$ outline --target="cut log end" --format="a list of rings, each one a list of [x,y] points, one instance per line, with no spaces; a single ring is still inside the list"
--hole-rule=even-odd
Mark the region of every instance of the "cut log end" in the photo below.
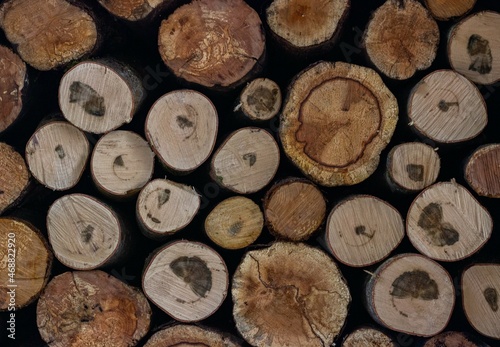
[[[179,8],[162,22],[159,33],[159,48],[162,59],[175,75],[184,80],[210,88],[230,89],[247,81],[260,67],[260,61],[263,57],[265,49],[265,38],[260,19],[257,13],[242,0],[222,1],[197,0]]]
[[[457,261],[473,255],[489,240],[493,227],[493,220],[489,213],[474,197],[466,188],[453,182],[447,182],[437,183],[423,191],[413,202],[408,212],[407,219],[407,234],[412,244],[423,254],[431,258],[442,261]]]
[[[478,195],[494,198],[500,198],[500,180],[497,179],[500,175],[500,144],[491,144],[480,148],[475,151],[467,162],[465,173],[465,177],[468,183]]]
[[[402,217],[396,209],[386,202],[372,196],[364,195],[358,195],[346,199],[334,207],[328,218],[325,235],[328,247],[334,256],[341,262],[350,266],[359,267],[371,265],[380,261],[388,256],[401,242],[405,234],[405,229]]]
[[[500,341],[500,327],[498,323],[500,320],[500,264],[477,264],[470,267],[463,273],[461,285],[465,315],[472,326],[481,334]]]
[[[146,185],[153,175],[154,163],[154,154],[145,140],[134,132],[117,130],[104,135],[97,143],[94,149],[91,160],[91,171],[93,180],[100,190],[106,194],[118,198],[122,198],[131,196],[135,194]]]
[[[387,162],[387,172],[390,179],[397,187],[405,191],[419,191],[435,183],[440,171],[440,158],[436,151],[430,146],[422,143],[414,142],[406,143],[396,146],[389,152]]]
[[[240,249],[248,246],[254,242],[260,235],[263,227],[264,221],[263,215],[258,205],[251,200],[241,196],[237,196],[225,200],[220,203],[210,212],[205,221],[205,230],[208,237],[216,244],[226,249]]]
[[[4,131],[16,121],[20,115],[23,107],[23,97],[27,73],[26,66],[19,56],[6,47],[0,46],[0,124],[0,134]]]
[[[303,244],[277,242],[269,248],[248,252],[238,267],[233,278],[232,295],[234,304],[233,314],[237,329],[247,342],[254,346],[330,346],[343,327],[351,298],[346,284],[336,265],[329,256],[319,250]]]
[[[143,347],[164,347],[187,346],[191,346],[230,347],[239,347],[240,345],[235,338],[227,334],[220,333],[213,330],[193,325],[176,325],[161,330],[153,335]]]
[[[200,197],[192,187],[177,183],[169,180],[161,179],[157,179],[148,183],[141,191],[137,199],[136,212],[137,218],[142,229],[145,235],[154,239],[159,239],[173,234],[187,226],[195,216],[199,209],[200,205]]]
[[[0,311],[12,311],[12,308],[19,309],[24,307],[36,300],[47,283],[51,272],[53,256],[48,244],[43,235],[34,227],[25,221],[14,218],[6,217],[0,218],[0,235],[2,235],[0,242],[1,249],[0,254],[5,260],[4,265],[0,271]],[[15,293],[15,297],[8,295],[13,289]],[[15,262],[10,261],[15,258]]]
[[[298,241],[307,240],[320,226],[324,220],[326,213],[326,202],[324,197],[320,190],[309,181],[300,179],[289,179],[281,182],[274,186],[268,191],[264,200],[263,207],[266,220],[266,224],[271,233],[281,239],[293,241]]]
[[[80,194],[72,194],[64,196],[53,203],[48,212],[47,219],[47,228],[50,243],[58,260],[64,265],[77,270],[88,270],[103,266],[118,258],[120,249],[124,239],[118,215],[105,204],[89,196]]]
[[[342,344],[342,347],[396,347],[395,342],[388,336],[382,332],[376,329],[366,327],[362,327],[357,329],[346,336]]]
[[[101,271],[96,271],[67,272],[53,278],[38,301],[37,310],[37,323],[39,331],[43,340],[52,346],[57,347],[71,346],[78,347],[88,346],[91,340],[93,346],[134,346],[149,330],[151,314],[151,309],[147,300],[140,291],[123,283],[117,279]]]
[[[12,207],[20,201],[29,188],[30,182],[30,174],[23,157],[11,147],[9,145],[0,142],[0,214],[10,207]]]
[[[440,70],[432,73],[423,78],[412,90],[408,103],[408,116],[413,126],[423,135],[441,143],[456,143],[469,140],[479,135],[487,125],[488,119],[486,104],[483,97],[477,87],[463,76],[451,70]]]
[[[378,69],[387,76],[394,79],[402,80],[410,78],[419,70],[424,70],[430,67],[436,56],[440,35],[437,23],[420,3],[414,0],[388,0],[376,10],[367,27],[364,38],[364,43],[369,58]]]
[[[497,29],[500,24],[500,13],[489,11],[478,12],[464,19],[453,28],[449,35],[448,42],[448,57],[452,68],[473,82],[486,85],[492,84],[500,80],[500,38],[497,34]]]
[[[425,0],[425,4],[431,13],[436,19],[441,20],[448,20],[455,17],[459,17],[465,14],[471,10],[474,6],[477,0]]]
[[[387,88],[378,74],[373,70],[359,66],[340,62],[334,63],[320,62],[300,73],[291,86],[281,118],[280,129],[280,137],[285,152],[292,161],[301,169],[304,174],[320,184],[327,186],[350,185],[358,183],[369,177],[375,170],[378,164],[381,151],[387,146],[395,129],[398,117],[398,107],[397,100]]]
[[[75,186],[80,179],[85,169],[90,150],[90,145],[84,133],[69,123],[58,121],[54,121],[44,125],[37,130],[29,140],[26,146],[26,158],[28,166],[32,174],[40,183],[49,188],[55,190],[66,190]]]
[[[175,173],[182,173],[186,174],[194,170],[206,161],[213,151],[218,131],[218,117],[216,108],[206,96],[193,90],[178,90],[166,94],[159,99],[150,110],[146,122],[146,137],[164,165]]]
[[[229,135],[213,156],[211,164],[211,177],[221,186],[240,194],[247,194],[257,192],[266,186],[272,179],[276,173],[280,162],[280,155],[279,148],[273,136],[263,129],[251,127],[247,127],[238,130]]]
[[[202,320],[208,317],[218,309],[226,297],[228,288],[228,271],[222,258],[213,250],[207,246],[197,242],[181,241],[176,241],[165,246],[153,255],[143,274],[142,286],[145,294],[153,303],[176,320],[183,322],[194,322]]]
[[[92,52],[97,44],[98,33],[95,21],[88,13],[64,0],[43,1],[19,0],[10,0],[2,5],[0,9],[0,27],[4,30],[8,40],[17,47],[17,51],[24,61],[39,70],[50,70],[68,63]]]
[[[451,331],[449,332],[442,333],[428,340],[423,347],[477,347],[489,347],[489,346],[463,333]]]
[[[165,2],[170,0],[98,0],[101,5],[108,11],[112,14],[120,18],[133,22],[139,21],[144,19],[150,15],[153,11]]]
[[[337,34],[340,30],[349,8],[349,0],[323,0],[313,3],[307,0],[274,0],[266,10],[266,20],[272,32],[291,46],[302,49],[327,43],[335,38]]]
[[[245,117],[253,121],[265,121],[270,119],[277,115],[281,107],[282,101],[282,95],[279,86],[272,80],[265,78],[257,78],[248,84],[242,91],[239,98],[239,108]]]
[[[452,279],[445,269],[435,262],[423,256],[414,254],[401,254],[386,261],[378,268],[368,282],[366,290],[366,302],[369,313],[376,322],[392,330],[412,335],[427,337],[438,334],[446,327],[452,314],[455,301],[455,294]]]

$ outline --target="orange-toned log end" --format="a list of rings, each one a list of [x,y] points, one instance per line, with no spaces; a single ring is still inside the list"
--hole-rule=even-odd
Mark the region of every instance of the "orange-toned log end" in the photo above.
[[[36,300],[48,281],[50,275],[53,257],[48,244],[44,236],[32,225],[22,220],[8,217],[4,217],[0,219],[0,259],[4,259],[4,264],[0,269],[0,311],[12,311],[12,308],[18,309],[26,306]],[[15,263],[14,272],[9,271],[11,270],[12,259],[15,259]],[[13,289],[15,296],[11,295]]]
[[[500,198],[500,181],[498,178],[500,175],[500,144],[491,144],[477,149],[470,158],[466,165],[465,173],[465,177],[468,183],[478,195],[494,198]]]
[[[264,211],[267,225],[269,230],[279,238],[292,241],[300,241],[308,239],[321,225],[326,215],[326,202],[324,197],[320,190],[313,184],[307,180],[299,179],[288,179],[277,184],[269,190],[264,199]]]
[[[260,61],[263,57],[265,49],[265,38],[260,19],[257,13],[242,0],[196,0],[179,8],[162,22],[159,33],[159,50],[163,60],[176,76],[188,82],[195,83],[210,88],[230,89],[247,81],[260,69]]]
[[[40,334],[44,341],[54,347],[79,346],[91,347],[128,346],[135,346],[140,339],[148,332],[150,324],[151,309],[147,300],[140,291],[123,283],[115,278],[100,270],[80,272],[67,272],[60,275],[51,280],[39,300],[37,307],[37,323]]]
[[[242,346],[237,342],[236,338],[231,335],[193,325],[175,325],[161,330],[154,334],[147,342],[144,347],[177,347],[182,346],[205,347],[237,347]]]
[[[27,71],[25,63],[21,60],[19,56],[6,47],[0,46],[0,123],[0,133],[7,129],[12,124],[13,124],[20,114],[23,106],[22,98],[23,96]]]
[[[339,334],[344,324],[351,299],[348,287],[335,263],[324,252],[302,243],[278,242],[267,248],[248,252],[238,267],[233,278],[232,295],[234,304],[233,313],[237,328],[245,340],[253,346],[279,347],[284,346],[330,346]]]
[[[461,16],[465,14],[471,10],[474,6],[477,0],[425,0],[425,4],[431,13],[436,19],[441,20],[448,20],[452,18]]]
[[[375,11],[367,27],[364,38],[364,42],[369,58],[380,71],[391,78],[401,80],[407,79],[413,76],[417,70],[424,70],[430,67],[436,56],[439,40],[439,29],[437,23],[420,3],[414,0],[388,0]]]
[[[463,333],[459,332],[450,331],[448,332],[442,333],[428,340],[423,347],[443,347],[441,346],[450,347],[487,347],[489,346],[474,339],[470,338]]]
[[[288,96],[281,116],[280,137],[285,153],[302,171],[307,176],[322,185],[328,186],[351,185],[361,182],[370,176],[378,165],[381,151],[387,146],[394,132],[398,117],[398,105],[395,97],[384,84],[379,75],[371,69],[341,62],[320,62],[300,73],[289,88]]]
[[[165,2],[170,0],[98,0],[101,5],[108,11],[112,14],[118,17],[125,19],[129,21],[139,21],[145,18],[152,13],[152,11]]]
[[[9,0],[0,9],[0,26],[5,32],[7,39],[16,46],[19,54],[27,63],[39,70],[51,70],[92,52],[96,46],[98,34],[96,25],[94,20],[88,13],[64,0],[43,0],[39,1],[25,0]]]
[[[379,330],[367,327],[361,327],[347,335],[342,344],[342,347],[395,347],[397,346],[393,340],[387,335],[380,331]]]
[[[30,183],[30,175],[23,157],[11,147],[4,143],[0,143],[0,214],[10,207],[12,207],[19,202],[28,190]]]

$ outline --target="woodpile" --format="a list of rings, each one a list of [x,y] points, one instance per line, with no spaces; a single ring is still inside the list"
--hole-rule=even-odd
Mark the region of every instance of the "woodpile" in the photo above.
[[[5,0],[0,5],[0,307],[0,346],[101,347],[165,346],[262,347],[492,347],[500,344],[500,261],[498,255],[500,212],[500,104],[496,102],[500,92],[500,3],[486,0],[180,0]]]

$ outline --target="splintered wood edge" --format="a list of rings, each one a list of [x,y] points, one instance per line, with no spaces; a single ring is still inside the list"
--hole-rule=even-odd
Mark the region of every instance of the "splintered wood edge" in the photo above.
[[[392,148],[387,157],[387,172],[392,182],[403,189],[411,191],[417,191],[425,188],[433,184],[438,177],[441,167],[440,158],[436,150],[430,146],[426,144],[418,142],[411,142],[398,145]]]
[[[53,278],[46,287],[37,304],[36,317],[38,329],[43,340],[54,347],[79,346],[88,345],[90,341],[99,341],[99,345],[106,346],[135,346],[149,331],[151,320],[151,308],[147,300],[140,290],[126,284],[105,272],[97,270],[83,271],[66,272]]]
[[[236,109],[241,108],[242,113],[251,120],[256,121],[263,121],[268,120],[276,116],[281,108],[282,102],[282,94],[280,89],[276,82],[267,78],[257,78],[250,82],[242,91],[239,98],[239,104]]]
[[[495,339],[500,340],[500,327],[497,322],[500,320],[500,311],[499,307],[500,303],[500,264],[492,263],[485,263],[481,264],[475,264],[466,269],[462,274],[461,282],[462,300],[465,315],[468,321],[474,329],[483,335]]]
[[[205,319],[217,311],[226,298],[229,284],[228,270],[222,257],[210,247],[202,243],[182,240],[172,242],[155,251],[147,263],[142,279],[142,286],[145,296],[164,312],[176,320],[184,323],[195,322]]]
[[[53,257],[49,244],[41,232],[28,222],[12,217],[0,217],[0,233],[2,236],[0,243],[1,248],[0,255],[3,259],[11,259],[11,253],[7,251],[12,249],[8,244],[13,242],[16,250],[15,257],[16,261],[15,272],[12,274],[6,264],[0,271],[0,311],[11,311],[10,306],[12,299],[8,294],[9,289],[9,284],[13,284],[17,285],[14,306],[17,309],[23,308],[36,300],[39,296],[49,279],[51,272]],[[12,278],[9,274],[14,275]]]
[[[265,195],[263,202],[263,208],[266,224],[270,232],[279,238],[292,241],[302,241],[307,239],[317,231],[324,221],[326,214],[326,200],[322,193],[315,184],[306,179],[294,178],[289,178],[281,181],[272,186]]]
[[[110,207],[93,197],[82,194],[70,194],[62,197],[55,201],[50,207],[47,214],[47,229],[49,241],[56,257],[63,265],[76,270],[91,270],[107,264],[118,256],[122,242],[124,242],[123,229],[118,216]]]
[[[448,58],[451,66],[454,70],[463,75],[473,82],[484,85],[490,85],[500,81],[500,37],[497,33],[497,29],[500,24],[500,13],[489,11],[481,11],[468,16],[453,27],[448,36],[448,42],[447,46]]]
[[[272,33],[293,47],[302,49],[320,45],[335,39],[338,35],[349,10],[350,6],[350,0],[323,0],[319,2],[312,3],[307,0],[274,0],[266,10],[265,19]]]
[[[483,131],[488,122],[487,105],[479,89],[465,77],[452,70],[437,70],[424,77],[412,90],[408,102],[408,116],[412,125],[424,136],[441,143],[456,143],[466,141],[476,137]]]
[[[319,184],[325,186],[353,185],[365,180],[376,170],[380,159],[380,154],[390,141],[395,130],[398,119],[399,108],[396,98],[386,86],[380,76],[372,69],[340,62],[318,62],[297,75],[289,88],[288,94],[280,120],[279,134],[284,151],[289,159],[301,170],[303,174]],[[376,136],[370,144],[370,157],[365,155],[353,165],[346,168],[338,168],[324,165],[314,160],[304,153],[305,144],[296,141],[296,135],[302,123],[298,120],[300,109],[308,95],[301,95],[303,90],[310,91],[325,82],[337,78],[345,78],[361,84],[372,92],[376,97],[381,115],[381,123]]]
[[[241,196],[236,196],[227,199],[218,204],[208,215],[205,220],[204,227],[206,233],[209,238],[220,247],[231,250],[244,248],[255,242],[260,235],[264,225],[264,217],[258,205],[248,198]]]
[[[164,179],[155,179],[144,186],[137,199],[136,208],[136,215],[140,225],[147,236],[153,238],[159,238],[163,236],[169,236],[186,227],[194,218],[200,207],[201,201],[200,196],[193,187],[171,181]]]
[[[351,298],[348,287],[336,263],[325,252],[303,243],[275,242],[271,247],[247,252],[236,269],[232,282],[233,316],[238,330],[249,344],[261,347],[270,346],[270,341],[276,342],[271,346],[289,346],[293,345],[308,346],[329,346],[339,334],[345,323]],[[300,304],[296,297],[302,293]]]
[[[132,22],[139,21],[147,17],[157,8],[165,2],[168,2],[168,0],[143,0],[139,2],[135,0],[98,0],[101,6],[103,6],[107,11],[116,16]]]
[[[27,75],[27,70],[26,65],[21,58],[7,47],[3,46],[0,46],[0,91],[1,95],[0,104],[0,133],[1,133],[8,128],[17,120],[21,113],[23,108],[23,98],[25,91],[25,84],[28,80]]]
[[[22,155],[20,154],[7,144],[0,142],[0,214],[20,201],[26,193],[30,185],[30,173]]]
[[[456,347],[454,346],[463,347],[489,347],[489,346],[476,339],[474,336],[471,336],[462,332],[448,331],[433,337],[426,341],[425,345],[422,347],[438,347],[447,346]]]
[[[376,197],[368,195],[354,195],[343,200],[334,207],[327,218],[325,233],[328,249],[339,262],[352,267],[362,267],[375,264],[388,256],[402,241],[405,235],[405,225],[399,211],[387,202]],[[372,222],[377,229],[368,227]],[[361,224],[357,222],[362,219],[367,219]],[[346,233],[350,229],[353,233]],[[333,225],[337,223],[337,228]],[[343,212],[346,208],[350,208]],[[352,244],[346,241],[349,240]]]
[[[82,130],[97,134],[107,133],[131,122],[135,113],[145,94],[141,87],[142,83],[138,76],[131,69],[120,63],[110,60],[83,61],[70,69],[63,75],[59,86],[58,97],[60,109],[67,120]]]
[[[427,188],[416,197],[409,208],[406,220],[407,235],[411,243],[418,251],[432,259],[446,262],[459,261],[472,255],[484,246],[491,236],[493,228],[493,220],[488,210],[464,187],[452,180],[451,182],[439,182]],[[440,200],[436,200],[439,196]]]
[[[99,34],[94,18],[84,9],[64,0],[53,0],[49,2],[42,2],[27,0],[12,0],[3,4],[0,8],[0,26],[4,31],[8,40],[16,47],[19,54],[25,61],[36,69],[45,71],[57,68],[92,52],[98,44]],[[50,35],[39,35],[43,31],[50,32]],[[36,26],[32,21],[36,20]],[[55,27],[58,30],[50,30]]]
[[[438,0],[425,0],[426,6],[435,19],[439,19],[437,20],[445,21],[455,17],[459,17],[465,14],[471,10],[475,5],[477,0]]]
[[[255,127],[247,127],[236,130],[228,136],[216,151],[212,158],[211,163],[210,175],[213,180],[223,187],[240,194],[248,194],[256,192],[260,190],[270,183],[278,169],[280,161],[280,152],[278,144],[274,138],[270,133],[263,129]],[[231,163],[230,168],[222,167],[220,164]],[[233,169],[235,168],[239,170],[235,175],[233,171],[228,173],[228,169]],[[229,144],[235,148],[226,150]],[[234,145],[236,137],[240,140]]]
[[[385,327],[394,331],[417,336],[428,337],[438,334],[444,330],[450,321],[455,303],[455,293],[452,279],[449,273],[438,263],[420,254],[400,254],[389,259],[379,266],[369,280],[366,286],[365,296],[367,308],[370,315],[375,321]],[[396,264],[396,269],[400,276],[393,275],[389,280],[384,273],[396,263],[400,263],[404,265]],[[407,308],[402,304],[399,310],[394,297],[409,301]],[[378,293],[383,293],[385,297],[382,304],[377,310],[378,302],[375,297]],[[416,316],[415,305],[421,310],[426,310],[420,316]],[[418,290],[418,299],[412,297],[413,292],[409,289]],[[423,294],[428,296],[428,300],[420,298]],[[441,319],[438,321],[436,314],[442,315]],[[382,289],[376,292],[376,288],[382,285]],[[426,328],[419,331],[421,324]],[[406,312],[401,310],[406,308]],[[398,285],[394,286],[395,281]]]
[[[179,346],[183,344],[216,347],[237,347],[241,346],[233,336],[210,329],[194,325],[177,324],[173,326],[165,328],[157,332],[149,338],[144,347],[156,347]]]
[[[367,347],[396,347],[395,343],[389,336],[377,329],[372,328],[368,327],[360,327],[353,331],[347,335],[342,343],[341,347],[358,347],[362,346]]]
[[[202,93],[188,89],[173,91],[163,95],[153,105],[147,115],[145,126],[146,137],[153,150],[166,168],[178,174],[187,174],[198,168],[209,158],[213,151],[218,133],[219,120],[217,110],[211,100]]]
[[[482,196],[493,198],[500,198],[500,182],[498,178],[500,175],[500,144],[490,144],[479,148],[472,154],[467,163],[465,169],[465,178],[467,182],[476,193]]]
[[[31,173],[35,179],[45,186],[53,190],[66,190],[75,186],[79,181],[85,169],[90,152],[90,145],[88,140],[84,133],[74,126],[69,123],[61,121],[55,121],[45,124],[37,129],[28,141],[26,145],[26,160]]]
[[[363,39],[367,54],[371,62],[385,75],[396,80],[405,80],[412,77],[417,71],[426,69],[430,67],[436,56],[440,39],[439,27],[426,8],[416,0],[388,0],[374,12],[366,28]],[[401,30],[407,27],[410,22],[415,31]],[[393,42],[398,40],[399,44],[394,46]],[[389,33],[395,37],[388,39]],[[401,51],[395,52],[396,49]],[[418,23],[414,22],[418,19]]]
[[[145,186],[150,180],[153,174],[154,168],[154,154],[149,145],[143,138],[134,132],[121,130],[116,130],[105,135],[99,139],[94,148],[90,163],[92,178],[98,189],[109,196],[116,197],[129,197],[135,194]]]

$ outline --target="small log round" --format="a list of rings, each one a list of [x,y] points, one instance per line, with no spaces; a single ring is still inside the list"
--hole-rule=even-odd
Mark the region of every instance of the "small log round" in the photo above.
[[[159,9],[164,3],[171,2],[168,0],[98,0],[99,3],[109,12],[115,16],[126,20],[131,22],[135,22],[140,21],[151,15],[154,11]]]
[[[413,89],[408,101],[408,116],[410,120],[410,125],[415,127],[417,131],[426,137],[441,143],[456,143],[469,140],[479,135],[487,125],[488,118],[485,100],[476,86],[463,76],[451,70],[438,70],[424,77]]]
[[[413,76],[417,71],[429,68],[436,57],[439,41],[439,29],[437,23],[420,3],[414,0],[388,0],[375,11],[368,25],[364,35],[364,43],[368,57],[375,66],[388,77],[399,80],[404,80]]]
[[[98,40],[98,29],[92,16],[84,10],[65,0],[43,0],[39,1],[25,0],[11,0],[4,3],[0,8],[0,26],[4,31],[8,40],[17,47],[17,51],[23,60],[38,70],[51,70],[88,55],[95,50]]]
[[[309,181],[304,179],[292,179],[284,180],[273,186],[267,193],[263,202],[263,208],[267,226],[270,232],[280,239],[292,241],[301,241],[306,240],[320,227],[324,220],[326,213],[326,201],[321,191],[313,184]]]
[[[59,104],[64,117],[73,124],[84,131],[99,134],[106,133],[132,121],[133,117],[145,96],[145,92],[142,86],[142,82],[138,75],[127,66],[115,60],[84,61],[78,64],[65,73],[61,80],[59,87]]]
[[[149,181],[153,175],[154,163],[154,154],[145,140],[134,132],[128,131],[118,130],[109,133],[100,138],[95,146],[90,163],[91,167],[92,178],[97,187],[104,193],[112,197],[121,198],[129,197],[139,192]]]
[[[500,180],[498,179],[500,176],[500,144],[490,144],[476,150],[469,159],[466,165],[465,172],[465,178],[467,182],[477,194],[492,198],[500,198]]]
[[[209,329],[193,325],[182,325],[178,324],[161,330],[155,333],[147,342],[143,347],[167,347],[190,346],[228,347],[237,347],[241,346],[234,337],[228,334],[222,333]]]
[[[405,228],[403,220],[399,212],[388,203],[375,197],[366,195],[355,195],[344,200],[335,206],[328,217],[325,236],[328,248],[335,258],[344,264],[355,267],[362,267],[374,264],[387,257],[403,240],[405,233]]]
[[[207,235],[214,243],[223,248],[232,250],[244,248],[255,242],[260,235],[264,224],[264,217],[258,205],[248,198],[240,196],[236,196],[227,199],[218,204],[209,214],[205,220],[204,228]]]
[[[473,82],[480,84],[487,85],[493,84],[500,80],[500,37],[497,33],[497,29],[500,24],[500,13],[489,11],[481,11],[473,14],[464,19],[455,26],[451,31],[448,38],[448,57],[452,68],[459,73],[463,75]]]
[[[463,305],[465,316],[474,329],[481,334],[494,339],[500,340],[500,326],[498,323],[500,320],[500,264],[477,264],[470,267],[463,272],[461,284]]]
[[[278,114],[279,110],[281,109],[282,99],[281,91],[276,82],[267,78],[257,78],[250,82],[241,92],[239,98],[235,111],[241,112],[244,117],[254,122],[260,122],[269,120]]]
[[[0,126],[0,134],[7,129],[20,117],[23,107],[23,98],[25,94],[28,80],[26,66],[19,56],[5,46],[0,46]]]
[[[380,159],[380,153],[387,145],[392,137],[398,118],[398,105],[395,97],[384,84],[379,75],[371,69],[341,62],[320,62],[305,70],[299,74],[289,88],[288,96],[281,117],[279,133],[285,153],[304,174],[320,184],[326,186],[353,185],[366,179],[375,171]]]
[[[102,271],[101,270],[66,272],[53,278],[47,286],[38,302],[36,315],[38,328],[43,340],[53,347],[83,347],[91,345],[97,347],[124,347],[135,346],[147,333],[150,326],[151,308],[147,300],[139,290],[124,283]]]
[[[280,153],[278,145],[272,135],[263,129],[252,127],[246,127],[238,130],[229,135],[224,142],[217,150],[212,158],[210,174],[213,180],[221,186],[239,194],[248,194],[256,192],[262,189],[272,180],[276,173],[280,162]]]
[[[355,330],[346,336],[341,346],[344,347],[396,347],[395,343],[390,337],[379,330],[372,328],[366,327],[362,327]]]
[[[208,88],[226,90],[234,88],[249,80],[261,70],[261,63],[264,58],[265,48],[265,38],[261,21],[257,13],[242,0],[195,0],[177,9],[167,19],[162,22],[159,32],[159,51],[164,62],[173,72],[176,76],[188,82],[198,84]]]
[[[31,173],[35,179],[48,188],[55,190],[66,190],[75,186],[79,181],[85,169],[90,152],[90,146],[86,136],[82,131],[69,123],[61,121],[53,121],[45,124],[35,131],[29,140],[26,146],[26,160]]]
[[[10,146],[4,143],[0,142],[0,215],[9,208],[14,206],[20,202],[29,189],[30,183],[30,174],[23,157]]]
[[[389,329],[411,335],[427,337],[440,333],[447,325],[450,319],[455,302],[455,293],[451,277],[442,266],[424,256],[415,254],[401,254],[388,260],[378,267],[366,286],[366,303],[368,311],[375,321]]]
[[[251,251],[246,254],[236,270],[232,283],[233,314],[237,329],[246,341],[253,346],[261,347],[300,346],[330,346],[338,335],[344,325],[351,299],[348,287],[335,263],[326,253],[302,243],[276,242],[270,247],[260,250]]]
[[[471,338],[467,335],[461,332],[449,331],[440,334],[427,340],[423,347],[489,347],[489,346],[475,339]]]
[[[127,231],[122,224],[120,217],[107,205],[93,197],[81,194],[68,194],[55,201],[50,207],[47,214],[47,228],[49,241],[56,257],[63,265],[76,270],[89,270],[108,265],[115,264],[122,259],[126,252],[128,238]]]
[[[148,237],[155,239],[162,239],[175,233],[184,228],[192,221],[199,209],[201,201],[200,197],[194,188],[189,186],[164,179],[155,179],[147,184],[140,192],[137,200],[136,209],[136,216],[142,232]]]
[[[425,4],[434,18],[445,21],[455,17],[459,17],[465,14],[471,10],[475,5],[477,0],[425,0]]]
[[[143,290],[148,299],[173,318],[181,322],[194,322],[202,320],[213,314],[221,305],[227,296],[228,286],[228,270],[221,256],[208,246],[200,243],[181,240],[170,243],[158,250],[149,260],[143,275],[142,282]]]
[[[145,127],[146,137],[161,161],[166,168],[178,174],[185,174],[190,173],[206,161],[213,151],[218,131],[218,117],[216,108],[206,96],[193,90],[177,90],[166,94],[156,101],[148,114]]]
[[[487,209],[481,205],[467,189],[453,181],[451,182],[440,182],[429,187],[416,197],[409,209],[407,217],[407,233],[410,241],[419,252],[433,259],[441,261],[457,261],[473,255],[489,240],[493,229],[493,220]]]
[[[401,190],[410,192],[419,191],[435,183],[438,177],[441,167],[441,160],[435,149],[430,146],[423,143],[414,142],[400,144],[396,146],[389,152],[387,160],[387,172],[391,183]]]
[[[0,217],[0,258],[3,264],[0,271],[0,311],[13,311],[27,306],[36,300],[47,283],[51,273],[53,256],[48,243],[43,235],[32,225],[26,221],[10,217]],[[14,296],[10,294],[15,292]]]
[[[290,50],[297,50],[302,51],[324,45],[333,44],[339,35],[343,24],[347,16],[350,5],[350,0],[323,0],[313,3],[307,0],[273,0],[266,10],[266,21],[273,35],[275,35],[280,43]]]

